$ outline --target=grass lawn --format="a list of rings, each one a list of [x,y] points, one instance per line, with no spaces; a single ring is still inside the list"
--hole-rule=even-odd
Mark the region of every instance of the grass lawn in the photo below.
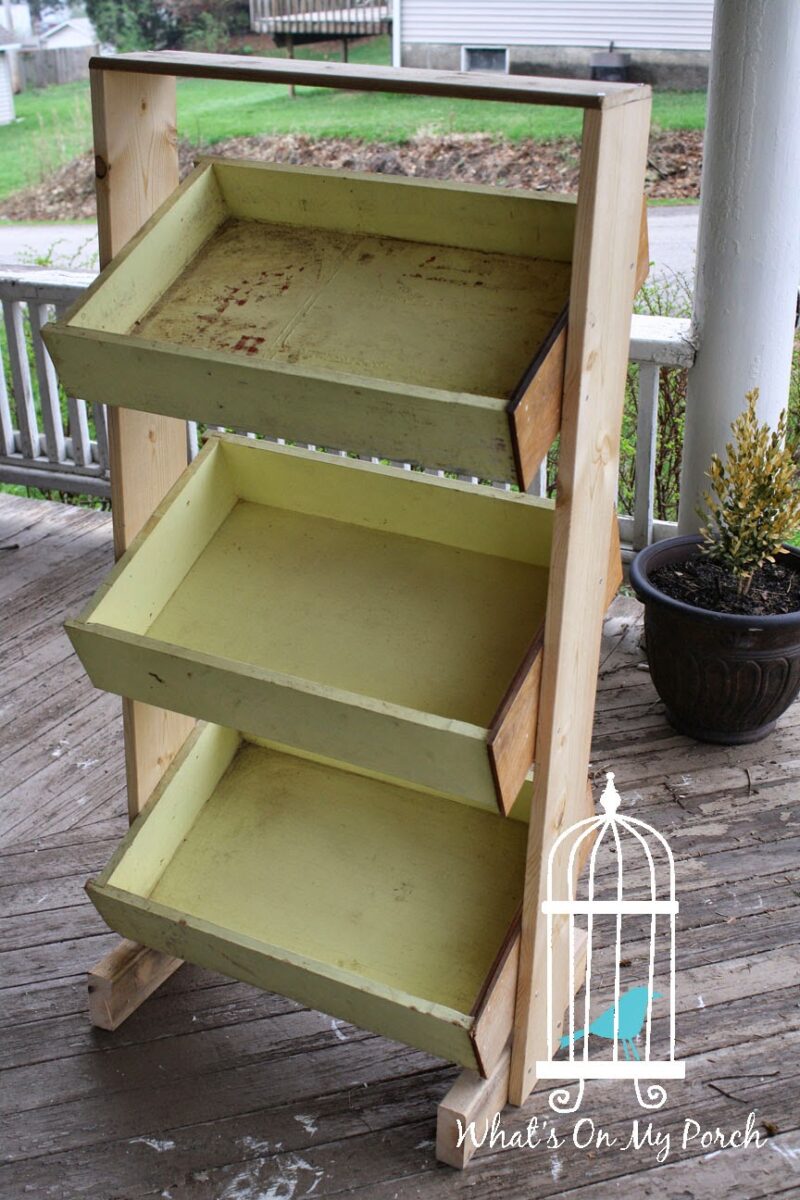
[[[305,88],[292,100],[283,86],[181,79],[178,83],[178,124],[180,134],[193,142],[213,143],[237,135],[296,133],[320,137],[352,136],[371,140],[400,141],[420,132],[486,132],[513,139],[532,137],[544,139],[580,135],[580,110]],[[46,177],[48,171],[91,147],[91,125],[88,84],[83,82],[23,93],[16,97],[17,123],[0,128],[0,198]],[[664,93],[654,97],[653,124],[662,129],[699,129],[705,122],[705,93]],[[352,47],[351,61],[365,63],[389,63],[389,40],[384,38]],[[308,47],[303,57],[316,57],[313,47]]]

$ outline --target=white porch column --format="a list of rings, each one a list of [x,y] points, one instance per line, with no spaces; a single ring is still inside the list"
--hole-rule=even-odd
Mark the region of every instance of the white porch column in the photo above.
[[[717,0],[714,19],[708,117],[705,140],[694,315],[698,349],[695,365],[690,369],[680,499],[680,533],[696,532],[699,522],[694,510],[707,483],[705,475],[712,452],[722,453],[730,435],[730,422],[742,411],[746,391],[760,387],[760,418],[773,424],[787,402],[800,263],[800,0]]]

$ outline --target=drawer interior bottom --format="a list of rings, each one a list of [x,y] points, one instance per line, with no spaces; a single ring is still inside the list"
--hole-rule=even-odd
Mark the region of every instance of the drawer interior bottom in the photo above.
[[[195,737],[90,894],[109,923],[125,935],[285,994],[328,1012],[472,1065],[468,1042],[478,1009],[514,923],[522,895],[527,826],[470,806],[259,746],[217,726],[204,726]],[[431,1035],[406,1026],[426,1017]],[[442,1042],[435,1027],[452,1027]],[[462,1048],[454,1054],[451,1033]]]

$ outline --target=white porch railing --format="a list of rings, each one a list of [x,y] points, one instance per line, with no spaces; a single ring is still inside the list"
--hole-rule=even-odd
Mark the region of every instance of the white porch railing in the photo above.
[[[0,481],[75,494],[110,496],[105,405],[91,405],[91,411],[82,399],[63,395],[39,330],[53,312],[63,312],[92,280],[90,273],[39,268],[24,268],[0,274],[0,290],[8,349],[8,368],[0,372]],[[623,545],[636,549],[675,532],[675,523],[654,520],[654,482],[660,369],[691,366],[694,356],[688,320],[636,315],[632,320],[630,359],[639,364],[639,380],[635,500],[633,513],[620,516],[620,532]],[[191,454],[197,451],[197,430],[192,422],[187,430]]]
[[[92,273],[23,267],[13,273],[0,273],[0,289],[9,361],[0,374],[0,482],[15,483],[42,489],[106,497],[110,495],[105,405],[93,405],[90,413],[83,399],[63,396],[39,331],[54,312],[61,314],[92,281]],[[90,437],[90,415],[95,435]]]

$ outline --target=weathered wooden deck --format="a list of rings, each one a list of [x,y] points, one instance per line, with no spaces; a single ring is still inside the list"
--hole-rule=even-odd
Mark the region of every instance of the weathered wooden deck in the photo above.
[[[597,770],[613,767],[626,801],[670,838],[676,857],[679,900],[677,1055],[686,1060],[686,1081],[670,1085],[668,1107],[653,1118],[655,1131],[673,1134],[670,1158],[659,1166],[654,1148],[578,1150],[569,1141],[558,1149],[483,1151],[463,1175],[436,1164],[433,1145],[435,1106],[455,1076],[452,1068],[284,1000],[185,966],[114,1035],[92,1030],[86,1020],[84,972],[115,943],[82,892],[83,881],[108,858],[125,825],[119,701],[92,691],[60,625],[92,592],[111,563],[110,519],[102,513],[2,496],[0,500],[0,814],[2,1138],[0,1196],[102,1200],[159,1196],[180,1200],[282,1200],[339,1195],[375,1200],[461,1196],[529,1200],[533,1197],[799,1197],[800,1185],[800,704],[793,708],[770,739],[747,750],[703,747],[676,735],[667,726],[642,661],[636,603],[618,598],[607,626],[594,754]],[[629,1083],[589,1083],[582,1113],[616,1136],[627,1137],[637,1108]],[[728,1131],[742,1127],[754,1109],[764,1148],[715,1152],[679,1145],[685,1119]],[[509,1110],[503,1124],[508,1133],[550,1110],[541,1089],[522,1113]],[[559,1133],[571,1134],[573,1119],[557,1118]]]

